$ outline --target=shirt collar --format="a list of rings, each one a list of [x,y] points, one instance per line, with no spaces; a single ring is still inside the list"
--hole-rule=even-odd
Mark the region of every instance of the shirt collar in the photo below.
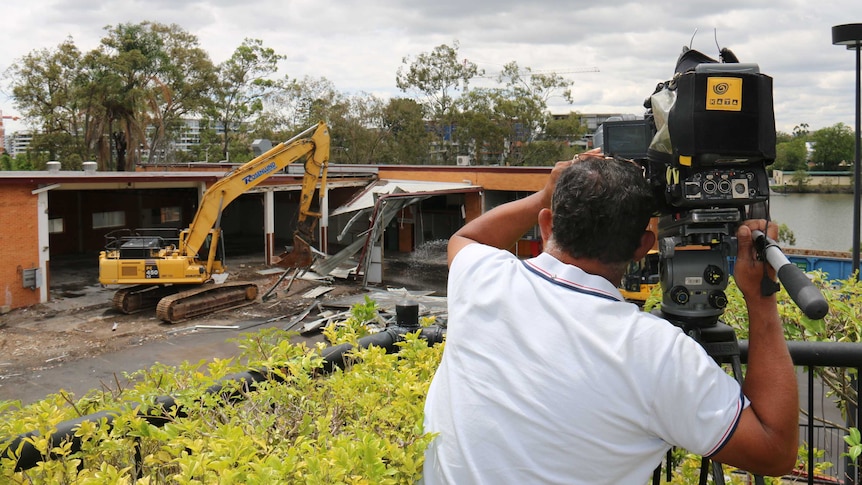
[[[618,289],[603,277],[588,273],[576,266],[564,263],[547,253],[543,253],[534,258],[524,260],[523,264],[532,272],[553,283],[579,292],[617,301],[625,301]]]

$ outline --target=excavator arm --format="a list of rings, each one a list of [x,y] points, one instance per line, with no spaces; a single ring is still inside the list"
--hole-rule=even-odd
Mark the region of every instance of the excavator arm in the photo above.
[[[313,221],[307,228],[309,216],[320,216],[310,212],[310,206],[317,182],[321,177],[325,185],[330,149],[330,138],[328,128],[323,121],[291,139],[276,146],[230,173],[211,186],[205,193],[187,235],[181,243],[180,254],[197,257],[210,232],[216,238],[218,233],[212,229],[219,227],[222,211],[239,196],[302,157],[307,156],[300,203],[299,226],[309,232],[313,229]],[[211,272],[212,256],[207,259],[207,272]],[[305,138],[309,133],[313,133],[310,138]],[[214,239],[210,246],[215,247]]]
[[[274,265],[287,268],[302,268],[310,266],[314,262],[310,244],[314,238],[313,233],[317,220],[321,217],[321,213],[310,211],[312,200],[318,181],[320,181],[321,191],[319,196],[323,197],[327,181],[328,160],[316,157],[311,157],[306,161],[301,193],[297,229],[293,238],[293,250],[274,257]]]

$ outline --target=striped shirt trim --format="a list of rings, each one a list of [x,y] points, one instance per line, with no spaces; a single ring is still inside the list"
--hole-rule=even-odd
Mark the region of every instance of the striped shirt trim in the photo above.
[[[552,283],[577,292],[584,294],[598,297],[613,301],[620,301],[620,297],[608,293],[602,290],[587,286],[561,278],[537,266],[528,260],[523,260],[522,262],[526,268],[535,274]]]
[[[741,414],[745,407],[745,396],[740,389],[740,397],[737,402],[737,407],[736,414],[731,425],[727,430],[713,449],[704,454],[705,457],[711,457],[721,451],[737,428],[741,419]]]

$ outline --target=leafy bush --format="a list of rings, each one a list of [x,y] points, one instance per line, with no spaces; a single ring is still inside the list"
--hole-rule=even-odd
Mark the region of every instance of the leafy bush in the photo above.
[[[386,354],[378,348],[351,350],[349,367],[318,379],[323,343],[314,348],[289,342],[291,335],[279,330],[265,330],[242,338],[240,358],[172,367],[160,365],[134,373],[135,387],[111,392],[92,392],[76,402],[61,393],[23,408],[12,402],[1,403],[0,436],[12,437],[36,429],[42,436],[31,440],[43,456],[53,454],[57,459],[44,461],[32,469],[14,472],[14,459],[0,459],[0,482],[46,484],[134,483],[145,484],[241,483],[384,484],[414,483],[420,477],[424,450],[432,437],[423,433],[421,423],[425,395],[442,353],[442,345],[430,347],[414,333],[399,344],[400,354]],[[237,383],[234,391],[242,393],[244,400],[225,406],[228,393],[206,394],[205,390],[220,377],[250,369],[272,368],[284,383],[263,382],[252,392],[243,391]],[[83,441],[79,452],[72,453],[68,443],[49,450],[47,437],[60,422],[105,409],[118,410],[112,422],[85,422],[75,434]],[[139,413],[141,406],[133,403],[152,404],[156,396],[173,395],[187,416],[180,417],[175,410],[161,428],[148,423]],[[357,339],[355,322],[368,318],[373,301],[358,307],[343,333]]]
[[[235,483],[384,484],[414,483],[420,477],[424,450],[433,437],[423,433],[421,425],[424,401],[428,386],[442,355],[443,345],[429,346],[415,335],[407,335],[399,354],[386,354],[379,348],[351,351],[348,368],[319,379],[324,343],[312,348],[291,343],[289,333],[273,329],[245,335],[238,342],[242,352],[238,358],[185,364],[178,367],[159,365],[134,373],[135,387],[90,393],[76,401],[62,392],[25,407],[13,402],[0,402],[0,436],[12,437],[37,429],[41,437],[30,439],[43,456],[55,456],[26,471],[14,472],[14,459],[0,459],[0,482],[21,484],[94,483],[160,484]],[[814,277],[830,304],[830,314],[820,322],[805,318],[783,290],[779,295],[779,311],[789,340],[860,341],[861,285],[853,279],[829,284],[819,274]],[[230,393],[206,394],[206,389],[224,376],[249,369],[272,369],[283,382],[266,381],[250,392],[235,386],[244,399],[231,405],[224,405]],[[373,300],[353,308],[351,317],[324,332],[331,343],[354,342],[368,333],[368,324],[381,323]],[[87,422],[76,431],[82,441],[81,450],[72,454],[69,443],[49,449],[47,437],[58,423],[102,410],[117,410],[112,421]],[[162,428],[150,424],[138,413],[164,394],[174,396],[186,415],[171,414]],[[732,282],[727,291],[729,304],[722,318],[746,339],[748,323],[741,294]],[[675,452],[673,483],[698,483],[700,459],[682,450]],[[846,370],[826,369],[822,378],[834,386],[836,399],[855,399]],[[749,483],[745,476],[726,469],[728,483]],[[850,430],[848,438],[855,450],[862,452],[858,431]],[[647,310],[660,303],[660,290],[648,299]],[[802,447],[800,463],[807,458],[807,451]]]

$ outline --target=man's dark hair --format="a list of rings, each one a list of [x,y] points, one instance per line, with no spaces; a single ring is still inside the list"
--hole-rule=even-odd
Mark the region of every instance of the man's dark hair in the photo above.
[[[573,165],[562,172],[557,182],[552,201],[553,223],[553,238],[559,248],[573,257],[595,259],[606,264],[624,263],[630,261],[655,210],[655,203],[651,189],[640,168],[632,163],[610,159],[588,158]]]

